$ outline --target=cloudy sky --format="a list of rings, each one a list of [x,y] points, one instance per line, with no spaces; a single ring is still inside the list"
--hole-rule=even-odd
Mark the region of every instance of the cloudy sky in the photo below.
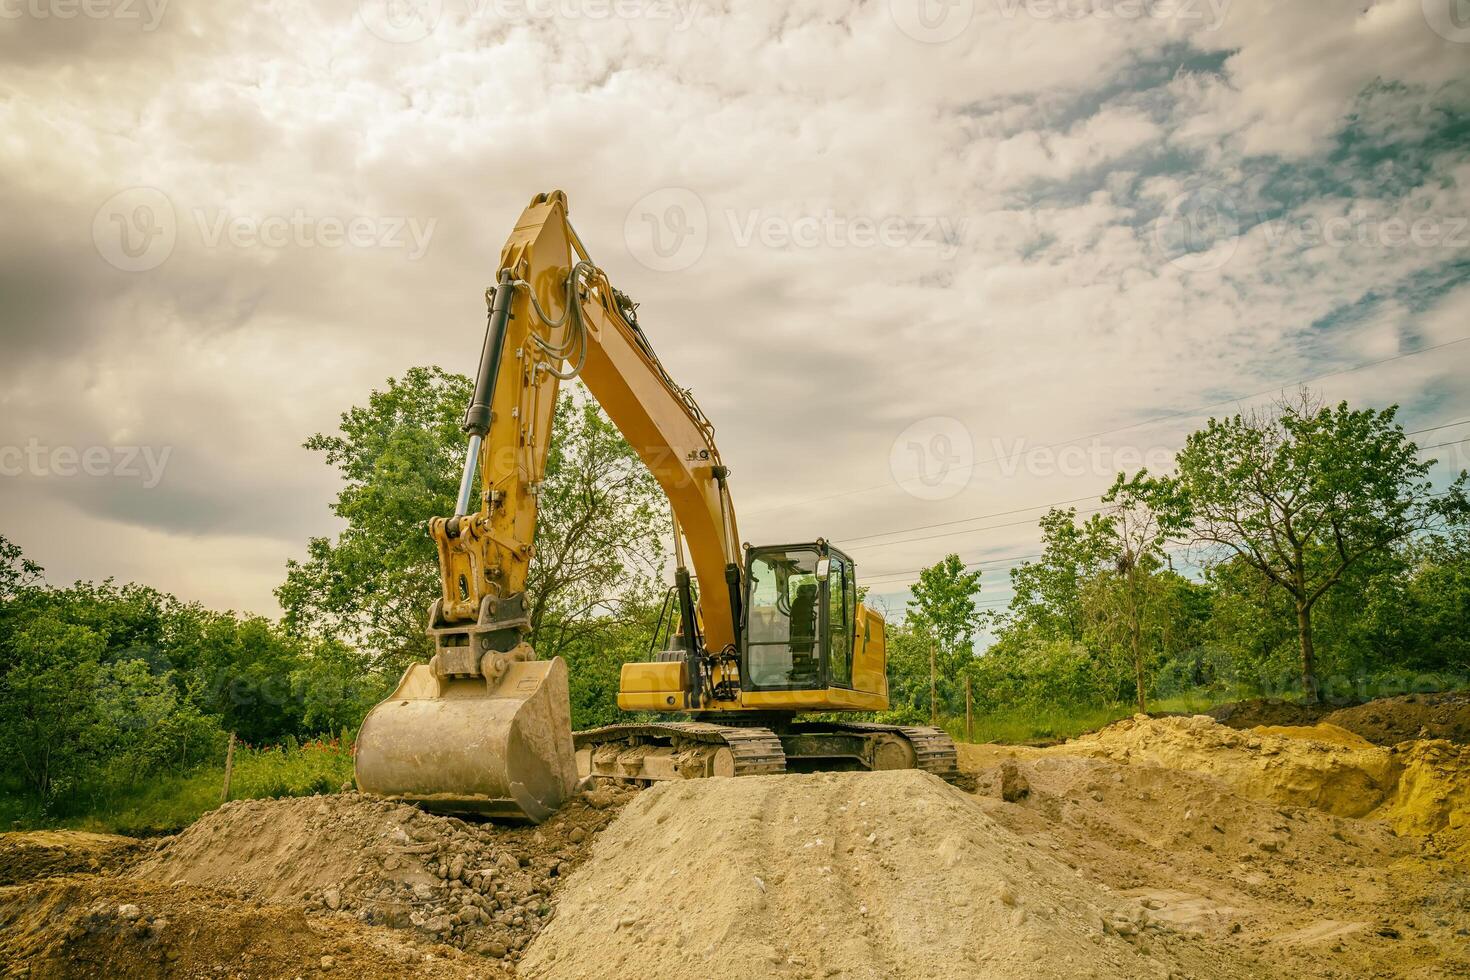
[[[1455,0],[1248,2],[1244,0],[833,0],[795,5],[682,0],[386,0],[251,3],[214,0],[0,0],[0,338],[0,530],[43,564],[53,584],[115,575],[220,607],[276,614],[272,590],[311,534],[331,533],[335,474],[300,444],[385,379],[419,363],[470,372],[483,331],[483,291],[506,233],[533,192],[565,188],[579,233],[615,283],[633,295],[664,361],[716,422],[747,541],[828,538],[849,545],[864,576],[899,609],[914,570],[951,550],[986,569],[983,603],[1003,601],[1008,567],[1036,550],[1035,519],[1049,503],[1091,508],[1116,469],[1162,465],[1205,415],[1257,403],[1305,379],[1331,398],[1402,407],[1406,428],[1451,470],[1469,455],[1470,370],[1470,17]]]

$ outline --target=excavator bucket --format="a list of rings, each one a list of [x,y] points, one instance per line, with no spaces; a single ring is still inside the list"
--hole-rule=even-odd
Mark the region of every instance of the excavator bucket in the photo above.
[[[480,815],[538,823],[550,816],[573,791],[576,780],[566,664],[561,658],[514,662],[492,683],[482,677],[440,678],[429,664],[414,664],[404,674],[392,695],[374,708],[364,720],[357,740],[355,766],[357,785],[364,792],[402,799],[436,812]]]

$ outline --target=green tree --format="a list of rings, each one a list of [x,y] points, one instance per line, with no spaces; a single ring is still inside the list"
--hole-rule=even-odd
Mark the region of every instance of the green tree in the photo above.
[[[73,792],[89,776],[91,762],[106,732],[97,704],[97,688],[106,638],[89,629],[66,621],[55,608],[40,607],[6,638],[3,671],[0,675],[0,757],[7,772],[17,776],[44,808],[50,808],[57,798]]]
[[[469,379],[434,368],[414,368],[342,416],[340,435],[314,435],[306,444],[339,470],[345,483],[332,510],[348,526],[334,539],[312,538],[305,561],[288,563],[287,578],[277,591],[290,631],[343,642],[368,654],[363,667],[395,676],[410,662],[428,658],[433,648],[425,633],[428,610],[439,593],[436,549],[423,530],[428,518],[452,512],[466,440],[459,426],[471,388]],[[614,622],[640,622],[662,555],[660,537],[669,528],[662,493],[633,450],[578,386],[559,399],[539,502],[536,550],[528,578],[527,607],[532,623],[531,643],[547,658],[592,640]]]
[[[1057,509],[1052,508],[1039,521],[1043,542],[1042,556],[1035,562],[1026,562],[1011,570],[1013,594],[1002,628],[1014,632],[1023,632],[1043,639],[1064,639],[1080,643],[1087,625],[1082,585],[1101,569],[1106,559],[1108,535],[1104,521],[1090,520],[1081,526],[1076,523],[1076,508]]]
[[[347,526],[336,538],[318,537],[309,540],[305,561],[288,561],[286,581],[276,590],[287,628],[296,633],[341,640],[368,655],[363,667],[397,675],[408,663],[431,656],[433,647],[426,634],[428,609],[439,593],[436,547],[425,531],[427,519],[452,513],[463,459],[464,436],[459,427],[472,390],[469,379],[431,367],[417,367],[370,394],[366,405],[353,407],[342,415],[339,435],[316,434],[305,442],[306,448],[323,453],[328,464],[337,468],[344,483],[331,510]]]
[[[906,620],[917,641],[911,645],[924,647],[923,677],[928,678],[927,647],[932,643],[941,704],[955,699],[955,686],[969,668],[974,657],[974,638],[986,623],[987,616],[977,606],[981,575],[979,570],[967,571],[958,554],[950,554],[933,565],[921,570],[906,611]],[[939,703],[931,706],[931,714],[938,714]]]
[[[1169,562],[1164,547],[1172,528],[1150,504],[1150,497],[1156,495],[1155,482],[1143,470],[1130,479],[1120,474],[1101,500],[1108,509],[1089,520],[1086,535],[1095,553],[1111,561],[1111,568],[1101,568],[1082,586],[1082,602],[1092,626],[1092,632],[1107,650],[1121,651],[1133,685],[1137,710],[1145,714],[1153,667],[1164,654],[1164,639],[1169,631],[1172,592],[1163,575]]]
[[[576,642],[585,645],[600,638],[615,645],[621,627],[631,625],[652,630],[649,607],[653,604],[663,559],[662,534],[671,533],[667,501],[647,467],[593,401],[568,394],[556,407],[553,436],[539,499],[536,551],[526,583],[532,643],[542,657],[559,656]]]
[[[1441,527],[1469,511],[1463,471],[1447,493],[1436,493],[1427,475],[1433,460],[1418,461],[1416,448],[1396,422],[1396,406],[1385,410],[1320,407],[1305,393],[1294,402],[1281,401],[1272,411],[1210,420],[1204,429],[1191,434],[1177,459],[1178,475],[1157,482],[1153,503],[1195,543],[1247,564],[1288,597],[1295,617],[1300,675],[1305,697],[1312,702],[1318,697],[1312,614],[1319,601],[1357,565],[1422,532]]]
[[[19,546],[0,534],[0,603],[6,603],[17,597],[19,593],[40,581],[43,573],[41,566],[26,558]]]

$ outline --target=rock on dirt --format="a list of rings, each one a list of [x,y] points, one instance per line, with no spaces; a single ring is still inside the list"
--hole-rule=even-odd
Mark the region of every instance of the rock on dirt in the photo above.
[[[357,794],[230,803],[206,815],[129,872],[133,878],[233,889],[255,898],[298,903],[315,912],[350,914],[366,924],[413,930],[423,938],[491,956],[515,959],[552,913],[552,896],[561,879],[586,858],[585,838],[610,822],[633,791],[607,786],[578,796],[540,827],[508,827],[429,814],[408,805]]]
[[[1262,969],[1220,943],[1159,926],[1140,903],[1120,899],[1084,879],[1035,842],[1025,840],[982,812],[973,797],[922,771],[763,776],[660,784],[634,800],[594,846],[593,859],[569,885],[555,919],[529,949],[519,973],[540,978],[823,976],[894,978],[1260,976]]]

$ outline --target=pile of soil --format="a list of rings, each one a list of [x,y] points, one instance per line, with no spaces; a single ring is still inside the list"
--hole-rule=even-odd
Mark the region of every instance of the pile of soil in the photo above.
[[[982,811],[974,797],[922,771],[746,777],[660,784],[639,795],[596,843],[591,860],[564,891],[557,916],[531,947],[519,970],[523,976],[597,978],[662,977],[1041,978],[1246,977],[1268,972],[1244,953],[1160,921],[1143,903],[1118,896],[1086,880],[1040,843],[1022,838]]]
[[[0,960],[5,975],[43,980],[79,977],[134,978],[180,977],[269,978],[342,975],[357,978],[391,978],[410,974],[442,979],[512,975],[448,947],[427,954],[386,929],[370,929],[355,922],[305,916],[299,908],[239,899],[217,891],[123,879],[69,878],[0,889]]]
[[[609,823],[634,791],[608,786],[578,795],[546,823],[534,828],[475,823],[426,813],[410,805],[354,794],[230,803],[206,815],[130,871],[133,878],[232,889],[254,898],[297,903],[315,912],[349,913],[366,924],[414,930],[425,938],[500,959],[518,960],[521,950],[541,930],[552,911],[552,895],[562,878],[585,860],[587,840]]]
[[[1351,817],[1366,817],[1396,788],[1398,769],[1392,753],[1338,728],[1324,727],[1314,736],[1311,728],[1282,726],[1241,731],[1222,725],[1209,716],[1151,718],[1139,715],[1068,743],[1061,748],[1067,752],[1215,776],[1239,795]]]
[[[1379,745],[1393,745],[1406,740],[1423,739],[1443,739],[1461,744],[1470,744],[1470,690],[1432,694],[1413,694],[1373,701],[1362,705],[1336,710],[1324,716],[1323,720],[1350,730]]]
[[[1419,739],[1442,739],[1470,745],[1470,690],[1428,694],[1408,694],[1345,707],[1328,704],[1308,705],[1275,699],[1256,699],[1220,705],[1207,711],[1215,720],[1235,729],[1249,729],[1261,726],[1311,726],[1320,723],[1329,723],[1357,734],[1377,745],[1391,746],[1403,741]]]
[[[1211,717],[1223,724],[1236,729],[1247,729],[1259,726],[1306,726],[1314,724],[1335,710],[1331,704],[1310,705],[1278,699],[1252,699],[1218,705],[1205,712]]]
[[[1395,834],[1393,825],[1378,819],[1352,819],[1239,795],[1219,779],[1182,771],[1067,754],[1064,750],[989,755],[976,775],[985,812],[1016,835],[1049,849],[1059,860],[1117,896],[1144,903],[1156,920],[1236,946],[1270,963],[1269,975],[1299,977],[1470,976],[1470,905],[1462,872],[1444,860],[1427,860],[1426,840]]]
[[[1373,816],[1391,823],[1400,834],[1427,836],[1426,845],[1432,852],[1458,861],[1470,868],[1470,747],[1443,740],[1399,744],[1394,751],[1400,774],[1395,788]]]
[[[0,886],[11,885],[35,879],[81,873],[101,873],[121,870],[138,857],[146,846],[134,838],[78,831],[58,830],[0,834]]]

